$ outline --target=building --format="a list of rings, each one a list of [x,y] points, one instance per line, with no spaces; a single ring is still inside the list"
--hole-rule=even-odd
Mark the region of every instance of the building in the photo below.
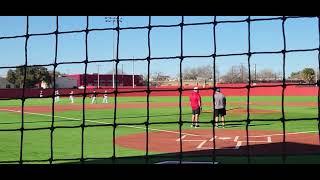
[[[113,81],[112,74],[100,74],[98,78],[98,74],[87,74],[86,82],[87,80],[87,86],[91,86],[98,87],[98,80],[99,78],[99,85],[100,87],[105,86],[113,86]],[[133,80],[132,82],[133,75],[118,74],[118,76],[115,75],[114,77],[115,79],[115,83],[118,83],[118,86],[132,86]],[[76,82],[76,87],[79,87],[84,86],[85,75],[83,74],[73,74],[71,75],[65,75],[65,77],[71,78],[75,80]],[[143,76],[141,75],[134,75],[134,82],[135,86],[142,86],[144,85]]]
[[[59,76],[61,77],[57,77],[56,80],[56,88],[77,88],[79,87],[77,83],[77,80],[71,77],[65,76]]]
[[[3,77],[0,77],[0,88],[15,88],[14,84],[11,83],[7,81],[7,79]]]

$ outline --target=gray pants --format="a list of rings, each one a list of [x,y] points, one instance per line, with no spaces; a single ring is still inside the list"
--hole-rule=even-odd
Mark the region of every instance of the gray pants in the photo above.
[[[108,97],[106,95],[103,99],[103,102],[101,103],[108,103]]]
[[[96,102],[96,97],[92,97],[91,105],[92,104]]]
[[[74,98],[75,97],[71,96],[69,98],[72,104],[73,102],[74,104]]]

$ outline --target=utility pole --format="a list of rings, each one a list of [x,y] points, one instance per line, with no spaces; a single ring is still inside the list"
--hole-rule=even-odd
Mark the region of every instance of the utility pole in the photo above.
[[[257,71],[256,67],[256,63],[255,65],[255,81],[257,81],[257,76],[256,69]]]
[[[315,81],[317,87],[318,85],[319,76],[318,78],[319,75],[319,71],[318,73],[317,69],[315,69]]]
[[[133,88],[135,88],[134,79],[135,74],[134,76],[135,72],[134,71],[134,55],[132,61],[133,62],[132,65],[132,71],[133,71],[132,75],[133,73],[132,78],[132,84]]]
[[[219,82],[220,77],[219,76],[219,72],[218,71],[216,72],[217,76],[217,82]]]
[[[100,81],[99,68],[101,65],[97,65],[97,74],[98,72],[97,77],[98,83],[97,81],[98,84],[97,86],[99,90],[100,86]]]
[[[231,70],[232,72],[231,84],[232,82],[233,84],[234,74],[234,66],[230,67],[233,69]]]
[[[244,78],[243,65],[243,63],[241,63],[241,81],[243,84]]]
[[[113,24],[113,28],[115,28],[115,22],[117,21],[117,17],[115,16],[107,16],[109,17],[105,17],[106,22],[112,22]],[[113,68],[112,72],[113,72],[112,76],[112,80],[113,88],[115,88],[115,64],[113,60],[113,64],[112,70]],[[113,59],[114,61],[115,59],[115,45],[114,47],[115,36],[114,29],[113,31]],[[122,18],[119,18],[119,22],[122,22]]]
[[[212,84],[214,87],[214,81],[215,83],[214,79],[215,80],[214,67],[215,69],[214,62],[213,60],[212,67]]]
[[[123,76],[124,78],[123,73],[123,63],[122,65],[122,86],[124,86],[124,81]]]

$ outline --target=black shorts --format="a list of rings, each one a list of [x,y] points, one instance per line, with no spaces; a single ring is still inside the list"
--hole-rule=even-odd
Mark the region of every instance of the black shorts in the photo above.
[[[200,115],[200,107],[196,109],[192,109],[192,113],[193,115],[197,114]]]
[[[221,116],[225,116],[226,114],[226,109],[224,108],[222,109],[215,109],[215,115],[216,117],[220,115]]]

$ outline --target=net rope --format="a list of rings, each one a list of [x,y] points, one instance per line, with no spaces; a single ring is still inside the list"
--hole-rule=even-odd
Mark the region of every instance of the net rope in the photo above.
[[[212,90],[212,105],[214,108],[214,95],[216,88],[216,60],[218,57],[237,56],[247,56],[248,78],[247,85],[242,87],[222,87],[225,89],[247,89],[246,114],[247,118],[241,122],[245,122],[247,153],[247,161],[251,164],[251,157],[249,139],[249,135],[250,131],[249,126],[252,121],[274,121],[282,123],[282,160],[285,164],[287,159],[286,138],[286,122],[293,121],[317,121],[319,142],[320,142],[320,81],[307,84],[309,85],[318,85],[318,96],[317,100],[318,108],[318,116],[315,118],[286,118],[285,113],[285,89],[289,86],[298,86],[302,84],[298,83],[286,83],[286,54],[293,52],[318,52],[318,69],[320,72],[320,39],[318,48],[294,49],[287,50],[285,24],[288,19],[311,18],[317,18],[318,22],[318,32],[320,36],[320,16],[287,16],[267,18],[259,18],[253,19],[249,16],[243,20],[228,20],[218,21],[216,16],[213,16],[212,21],[208,22],[185,23],[182,15],[180,23],[168,25],[152,25],[152,16],[148,17],[148,26],[120,27],[120,17],[116,16],[116,25],[111,28],[89,28],[89,16],[86,16],[86,25],[85,29],[69,31],[60,31],[59,26],[59,16],[54,17],[56,26],[54,32],[44,33],[29,33],[29,15],[26,18],[26,29],[25,34],[13,36],[0,36],[0,40],[10,39],[25,38],[24,51],[25,63],[21,66],[1,66],[0,69],[23,68],[23,89],[21,97],[9,98],[5,98],[1,100],[21,99],[21,127],[10,129],[0,129],[0,132],[5,131],[20,131],[20,149],[19,160],[13,161],[6,161],[0,160],[0,163],[17,163],[22,164],[26,162],[48,162],[51,164],[58,161],[76,160],[82,163],[90,159],[105,159],[111,157],[99,158],[86,158],[84,151],[85,147],[84,136],[86,127],[113,127],[112,140],[112,162],[116,163],[117,158],[116,149],[116,133],[117,127],[129,125],[145,126],[146,139],[145,150],[145,159],[148,164],[150,160],[150,126],[158,124],[177,124],[179,128],[179,137],[182,138],[183,124],[192,122],[182,120],[182,92],[192,90],[183,87],[183,78],[182,67],[183,61],[187,58],[212,58],[213,66],[213,87],[201,88],[204,90]],[[115,77],[118,77],[118,67],[120,62],[131,61],[133,59],[119,58],[120,35],[122,31],[133,29],[147,29],[148,33],[148,53],[146,58],[136,58],[135,61],[143,61],[147,62],[147,85],[146,90],[141,90],[119,91],[118,87],[118,83],[115,83],[115,89],[107,94],[114,94],[114,104],[113,123],[97,124],[86,124],[86,107],[85,101],[87,96],[93,94],[87,91],[87,73],[88,64],[93,63],[104,63],[108,62],[115,63]],[[56,67],[69,64],[85,64],[84,76],[84,92],[73,95],[82,95],[82,121],[81,125],[65,126],[54,125],[55,119],[55,105],[56,77]],[[51,127],[25,128],[25,103],[26,99],[38,98],[26,96],[26,87],[27,67],[38,67],[36,66],[53,67],[53,93],[49,96],[43,98],[52,97],[52,114]],[[264,87],[282,87],[281,96],[281,119],[250,119],[250,90],[253,88],[261,88]],[[282,84],[276,85],[270,85],[258,84],[252,87],[251,70],[251,57],[258,54],[282,54]],[[283,49],[279,51],[251,51],[251,23],[259,21],[274,21],[281,20],[282,24]],[[219,45],[216,41],[216,29],[220,24],[247,23],[248,41],[248,52],[238,53],[217,54],[217,48]],[[152,92],[169,92],[172,91],[179,91],[179,116],[178,121],[174,122],[168,121],[154,122],[150,122],[150,96]],[[201,55],[184,55],[183,38],[184,40],[184,26],[212,25],[213,43],[213,54]],[[146,121],[139,123],[117,123],[118,97],[119,94],[134,93],[145,92],[147,100],[146,105]],[[159,60],[179,60],[179,87],[175,89],[150,89],[150,65],[152,61]],[[150,33],[154,28],[174,28],[180,27],[180,56],[152,57]],[[81,128],[81,156],[78,158],[54,158],[54,129]],[[116,32],[116,57],[111,59],[90,60],[88,56],[88,36],[90,32],[96,32],[98,31],[109,31]],[[50,156],[48,159],[26,160],[23,157],[24,132],[29,131],[38,131],[41,130],[50,130]],[[43,36],[49,36],[54,34],[55,40],[55,50],[53,63],[28,65],[28,45],[30,37]],[[58,62],[58,41],[59,35],[66,34],[74,34],[77,33],[85,33],[85,60],[61,61]],[[208,122],[198,122],[201,124],[208,124],[212,125],[212,137],[216,136],[215,123],[215,110],[212,113],[212,120]],[[212,160],[214,163],[217,159],[216,150],[216,138],[213,138],[212,151]],[[182,163],[183,157],[183,141],[179,140],[179,162]],[[228,120],[228,122],[239,122],[239,120]],[[99,92],[96,94],[104,94]]]

